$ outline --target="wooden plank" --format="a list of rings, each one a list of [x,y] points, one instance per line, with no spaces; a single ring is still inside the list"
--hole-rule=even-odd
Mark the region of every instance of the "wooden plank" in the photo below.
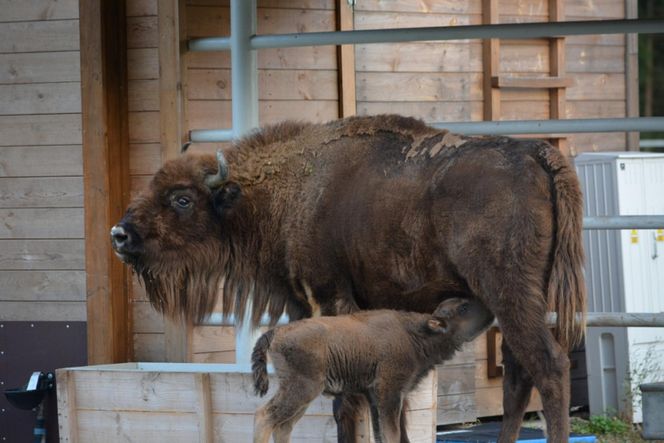
[[[357,71],[368,72],[374,71],[393,72],[482,72],[481,43],[474,41],[460,43],[453,41],[449,42],[429,42],[356,45],[357,63]]]
[[[502,396],[502,387],[494,387],[496,388],[477,389],[475,392],[475,399],[477,407],[477,417],[484,417],[502,415],[503,413]],[[537,390],[533,389],[530,401],[525,411],[537,411],[542,410],[541,400]]]
[[[127,113],[126,1],[97,0],[80,3],[80,36],[84,44],[81,49],[81,78],[83,119],[83,158],[84,168],[86,253],[88,325],[88,364],[128,361],[132,352],[130,331],[131,327],[128,303],[127,268],[115,257],[108,239],[108,228],[121,218],[129,198]]]
[[[80,145],[41,146],[0,147],[0,177],[28,177],[69,176],[82,175],[82,157]],[[0,184],[0,193],[4,195],[12,184]],[[54,195],[48,198],[55,198]]]
[[[65,369],[57,369],[56,372],[57,385],[56,383],[57,395],[58,425],[58,432],[60,441],[64,443],[75,443],[79,442],[78,427],[78,420],[76,410],[76,399],[74,390],[75,376],[72,372]]]
[[[83,238],[83,208],[14,208],[12,209],[0,209],[0,239],[24,239],[57,238],[62,239]]]
[[[437,367],[438,387],[437,395],[439,396],[459,394],[473,392],[475,388],[475,362],[461,365],[449,365],[445,364]]]
[[[166,360],[165,341],[165,337],[163,333],[157,334],[147,334],[141,333],[139,334],[133,334],[133,349],[134,357],[137,361],[152,362],[162,362]]]
[[[235,348],[235,328],[231,326],[197,326],[194,331],[192,341],[192,353],[198,353],[233,351]]]
[[[127,49],[128,69],[127,75],[129,80],[136,80],[141,79],[145,80],[150,79],[159,79],[158,48],[142,48],[140,49]]]
[[[84,240],[0,240],[0,269],[9,271],[14,270],[84,270]]]
[[[483,108],[483,119],[491,121],[496,120],[500,120],[501,116],[500,104],[501,98],[501,90],[492,86],[492,78],[499,75],[500,71],[500,50],[501,48],[499,39],[486,39],[482,41],[482,59],[483,63],[482,92],[484,105]],[[482,0],[482,24],[494,24],[499,22],[498,15],[498,0]]]
[[[279,122],[285,119],[292,119],[317,122],[325,122],[338,118],[337,101],[292,101],[283,100],[279,101],[259,101],[259,113],[261,125]],[[189,129],[218,128],[231,127],[230,101],[190,101],[188,117]]]
[[[259,8],[299,9],[319,9],[334,10],[335,6],[335,0],[259,0],[257,3]],[[189,6],[230,6],[230,0],[187,0],[186,3]]]
[[[639,109],[639,76],[638,72],[639,68],[638,53],[638,34],[627,34],[625,37],[624,55],[626,100],[626,117],[638,117],[640,112]],[[639,151],[639,146],[640,132],[630,132],[626,134],[626,146],[629,151]],[[625,14],[626,18],[632,19],[638,17],[638,4],[637,0],[626,0],[625,5]]]
[[[257,64],[259,69],[308,69],[337,70],[336,50],[334,46],[317,46],[315,47],[287,48],[277,49],[266,49],[258,52],[258,60]],[[228,51],[217,53],[194,53],[188,54],[188,62],[187,66],[190,68],[206,68],[210,69],[221,68],[230,68],[230,56]]]
[[[130,144],[130,162],[129,166],[131,175],[141,174],[146,175],[154,174],[161,167],[162,159],[161,145],[158,143],[144,143],[142,144]]]
[[[158,4],[157,0],[133,0],[127,3],[127,17],[150,16],[156,16],[158,11]]]
[[[77,410],[80,442],[115,443],[121,438],[125,441],[138,441],[144,443],[176,443],[196,441],[199,434],[198,428],[199,424],[196,415],[191,413],[184,414],[136,411],[128,412],[123,411]]]
[[[81,271],[8,271],[0,270],[0,300],[9,301],[77,301],[81,302],[85,301],[85,273]]]
[[[82,177],[44,177],[14,178],[0,178],[0,208],[33,208],[48,207],[52,208],[59,207],[74,207],[83,208],[83,190]],[[49,164],[42,157],[39,162]]]
[[[80,145],[82,140],[81,135],[81,114],[50,114],[43,115],[0,116],[0,132],[2,136],[0,140],[0,146],[24,146],[47,145]]]
[[[129,142],[133,144],[154,143],[159,143],[159,139],[160,125],[159,126],[160,113],[152,111],[142,112],[135,112],[131,111],[128,116],[129,136]]]
[[[573,45],[568,44],[566,48],[566,63],[567,71],[571,73],[584,72],[607,73],[624,73],[625,69],[624,58],[626,53],[624,45],[618,46]]]
[[[624,74],[618,74],[576,73],[574,76],[575,85],[567,89],[567,100],[625,100]]]
[[[492,87],[497,88],[558,88],[571,86],[573,83],[573,79],[569,77],[561,77],[557,76],[547,77],[516,77],[505,75],[492,77]]]
[[[465,393],[446,396],[439,396],[437,400],[438,409],[437,407],[436,421],[437,425],[443,425],[455,423],[467,423],[475,421],[477,417],[477,407],[474,393]]]
[[[526,42],[519,40],[500,40],[499,63],[500,72],[503,72],[512,75],[519,73],[549,75],[550,71],[549,59],[548,55],[549,45],[547,41],[539,40],[529,40]]]
[[[195,379],[196,389],[198,396],[198,405],[197,414],[199,422],[199,443],[210,443],[214,442],[211,390],[210,374],[206,373],[197,373],[194,375]]]
[[[621,117],[625,116],[626,108],[625,101],[617,100],[585,100],[581,101],[577,100],[568,100],[566,108],[567,112],[567,118],[604,118]]]
[[[357,14],[355,18],[355,29],[382,29],[397,28],[420,27],[474,25],[481,24],[482,19],[480,14],[429,13],[424,14],[420,13],[399,13],[397,14],[389,12],[365,12],[367,13]]]
[[[384,113],[395,113],[420,118],[428,122],[461,121],[477,121],[482,119],[482,108],[483,104],[481,100],[475,100],[471,101],[449,102],[373,102],[358,101],[358,115],[372,115]]]
[[[12,85],[0,85],[0,115],[35,114],[62,113],[76,113],[80,112],[80,82],[64,82],[62,83],[28,84]]]
[[[159,81],[156,79],[142,80],[137,79],[135,80],[129,80],[128,85],[128,107],[129,111],[159,111]]]
[[[51,0],[29,1],[19,1],[5,0],[0,3],[2,10],[2,14],[0,21],[4,22],[27,21],[36,21],[66,19],[78,19],[78,0]]]
[[[138,334],[143,333],[148,334],[164,334],[164,320],[163,315],[154,309],[151,304],[146,301],[145,302],[133,301],[131,305],[132,307],[133,332]]]
[[[138,17],[127,17],[127,49],[148,48],[158,48],[159,42],[158,19],[154,16],[142,16]]]
[[[323,416],[309,415],[308,413],[295,425],[291,438],[293,442],[317,442],[332,443],[337,441],[336,430],[336,425],[333,418],[327,415]],[[224,441],[236,443],[252,443],[253,434],[253,414],[214,414],[214,433],[220,441]],[[360,440],[361,443],[368,440]]]
[[[616,133],[590,133],[586,134],[570,134],[568,137],[570,147],[570,151],[574,150],[575,153],[601,151],[619,151],[626,150],[626,143],[624,137],[616,137]]]
[[[457,101],[478,100],[482,99],[481,89],[482,75],[477,73],[380,73],[376,72],[368,73],[357,72],[357,87],[358,101]],[[399,84],[399,88],[394,88],[395,84]]]
[[[79,49],[79,24],[77,20],[50,20],[48,21],[30,21],[6,23],[0,23],[0,53],[42,52],[51,51],[75,51]]]
[[[460,2],[453,0],[443,0],[414,2],[410,0],[389,0],[391,1],[357,2],[355,8],[357,12],[368,12],[372,11],[391,12],[432,13],[465,14],[482,14],[481,5],[477,2]]]
[[[526,100],[522,101],[516,100],[504,100],[501,104],[501,120],[545,120],[550,118],[548,101],[530,101]]]
[[[355,60],[355,50],[353,45],[342,45],[337,46],[338,76],[339,117],[346,117],[355,115],[357,111],[356,101]],[[337,0],[336,6],[337,30],[344,31],[354,29],[353,7],[343,0]]]
[[[50,301],[41,301],[37,302],[30,300],[25,301],[0,301],[0,321],[59,321],[86,321],[86,305],[85,301],[62,302]]]
[[[338,77],[337,72],[333,70],[259,70],[258,75],[259,98],[263,100],[337,100],[339,96],[337,87]],[[229,69],[190,69],[188,73],[187,99],[209,100],[214,99],[231,100],[231,78]]]
[[[208,352],[198,353],[192,353],[191,357],[191,361],[195,363],[236,363],[236,353],[234,349],[229,351]]]
[[[61,51],[57,52],[42,52],[10,54],[0,54],[0,66],[4,66],[0,71],[0,84],[15,84],[49,82],[61,82],[80,81],[80,55],[78,51]],[[43,69],[46,65],[49,69]]]
[[[152,175],[139,175],[131,177],[131,195],[133,199],[142,191],[147,188],[152,178]]]

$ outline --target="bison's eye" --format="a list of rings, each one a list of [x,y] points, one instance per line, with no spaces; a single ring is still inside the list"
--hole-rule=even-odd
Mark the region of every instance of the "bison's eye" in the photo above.
[[[193,198],[188,193],[177,192],[170,195],[170,201],[173,208],[177,210],[185,210],[190,209],[193,203]]]
[[[176,198],[175,202],[177,206],[184,209],[188,208],[191,204],[192,203],[191,199],[187,196],[181,196],[177,198]]]
[[[459,315],[464,315],[468,312],[469,308],[469,304],[467,303],[463,303],[458,309],[457,311]]]

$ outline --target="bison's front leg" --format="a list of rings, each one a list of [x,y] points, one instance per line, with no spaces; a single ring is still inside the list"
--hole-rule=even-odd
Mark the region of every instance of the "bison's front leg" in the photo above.
[[[333,403],[333,408],[335,420],[337,424],[337,441],[340,443],[355,443],[357,440],[357,424],[360,412],[366,407],[366,400],[364,396],[360,394],[342,394],[335,396]]]

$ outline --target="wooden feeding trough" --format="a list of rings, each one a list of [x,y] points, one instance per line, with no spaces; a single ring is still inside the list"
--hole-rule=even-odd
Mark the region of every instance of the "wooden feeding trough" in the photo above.
[[[191,442],[225,442],[240,443],[253,441],[253,412],[274,393],[278,385],[277,377],[271,376],[269,392],[265,398],[254,396],[251,373],[234,372],[233,365],[160,363],[125,363],[60,369],[56,372],[60,435],[60,442],[99,442],[138,441],[142,443]],[[431,443],[435,440],[436,426],[436,375],[432,372],[409,397],[408,429],[411,442]],[[308,442],[337,442],[336,426],[332,413],[332,399],[319,396],[309,407],[305,415],[294,428],[293,441]],[[361,442],[373,441],[370,430],[370,423],[365,414],[358,428],[358,437]]]

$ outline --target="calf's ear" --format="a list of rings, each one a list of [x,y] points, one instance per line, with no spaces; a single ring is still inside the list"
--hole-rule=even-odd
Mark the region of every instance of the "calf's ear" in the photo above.
[[[219,215],[224,215],[231,210],[241,195],[241,188],[236,182],[226,182],[225,184],[214,191],[212,195],[212,201],[215,212]]]
[[[438,333],[442,334],[446,333],[448,329],[448,325],[447,324],[444,320],[435,318],[436,317],[431,317],[428,321],[427,325],[430,331],[434,333]]]

